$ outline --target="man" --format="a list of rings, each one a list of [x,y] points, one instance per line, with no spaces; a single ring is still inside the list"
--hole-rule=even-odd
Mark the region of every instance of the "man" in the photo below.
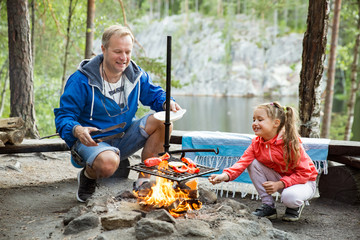
[[[120,160],[125,159],[143,147],[141,156],[142,160],[155,156],[164,151],[163,147],[165,135],[165,125],[151,114],[147,115],[140,119],[135,119],[135,114],[138,108],[139,101],[144,105],[156,111],[164,111],[166,96],[165,91],[160,87],[153,84],[150,76],[131,60],[134,38],[129,29],[120,25],[114,25],[105,30],[102,37],[102,54],[97,56],[90,60],[84,60],[80,65],[78,70],[70,76],[66,84],[64,92],[60,99],[60,107],[54,110],[56,128],[61,137],[82,159],[87,165],[78,173],[78,183],[77,200],[84,203],[95,192],[96,184],[96,179],[111,177],[119,166]],[[126,123],[125,127],[108,132],[99,136],[108,136],[122,132],[126,133],[123,137],[96,143],[89,133],[110,127],[121,123]],[[139,178],[134,184],[134,189],[139,190],[143,184],[149,181],[149,176],[143,177]],[[176,112],[182,108],[171,99],[170,110]]]

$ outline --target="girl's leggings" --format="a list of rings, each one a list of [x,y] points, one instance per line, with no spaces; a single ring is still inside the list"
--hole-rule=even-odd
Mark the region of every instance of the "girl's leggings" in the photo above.
[[[267,167],[255,159],[248,167],[248,171],[251,179],[258,193],[262,200],[262,203],[272,206],[276,206],[273,197],[267,193],[262,184],[267,181],[278,181],[282,178],[280,174],[273,170]],[[316,187],[316,181],[309,181],[304,184],[297,184],[283,189],[278,191],[281,195],[281,200],[286,207],[293,208],[297,208],[305,203],[304,202],[310,199],[315,195]]]

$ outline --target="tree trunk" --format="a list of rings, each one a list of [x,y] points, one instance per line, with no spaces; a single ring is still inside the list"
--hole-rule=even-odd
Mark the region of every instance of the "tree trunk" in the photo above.
[[[223,15],[223,9],[222,0],[218,0],[217,3],[217,16],[220,17]]]
[[[39,134],[35,122],[34,96],[33,87],[33,73],[31,53],[30,33],[28,7],[28,4],[27,0],[7,0],[8,26],[8,36],[9,58],[10,93],[10,106],[11,110],[10,117],[21,117],[25,120],[26,137],[34,138],[38,138]]]
[[[308,16],[307,21],[307,29],[304,35],[303,43],[302,64],[302,68],[300,74],[299,97],[299,117],[301,122],[300,131],[300,135],[303,137],[319,137],[320,135],[319,127],[320,121],[320,84],[324,67],[323,63],[325,59],[325,55],[329,12],[329,0],[321,0],[315,1],[309,0]]]
[[[150,20],[151,19],[153,19],[153,0],[149,0],[149,6],[150,4],[149,9]]]
[[[164,13],[164,17],[168,17],[169,15],[169,0],[165,0]]]
[[[324,113],[321,132],[321,138],[329,138],[331,120],[334,90],[335,73],[336,57],[336,51],[338,39],[338,35],[340,19],[341,0],[335,0],[334,15],[332,28],[331,41],[330,54],[329,59],[327,79],[326,94],[325,98]]]
[[[70,40],[70,32],[72,16],[72,0],[69,0],[69,11],[67,29],[66,39],[65,50],[63,66],[63,72],[62,81],[61,92],[60,96],[63,93],[66,81],[66,74],[67,64],[68,52]]]
[[[345,130],[344,139],[345,140],[350,140],[351,135],[351,131],[354,119],[354,112],[356,100],[356,94],[359,88],[359,84],[357,80],[358,55],[360,42],[360,34],[359,32],[356,38],[355,44],[353,52],[353,61],[351,69],[351,87],[349,100],[347,106],[347,113],[348,117]],[[360,31],[360,0],[358,0],[358,27],[358,31]]]
[[[8,59],[7,57],[0,71],[0,83],[3,76],[3,72],[5,68],[6,69],[6,73],[4,75],[4,84],[2,89],[0,93],[0,118],[2,115],[5,103],[6,92],[8,79]]]
[[[88,0],[87,17],[87,21],[86,38],[85,57],[85,59],[89,59],[92,57],[93,53],[92,49],[93,49],[94,28],[95,6],[95,0]]]
[[[35,39],[34,41],[35,33],[35,0],[32,0],[31,5],[31,48],[32,58],[33,68],[35,65]]]

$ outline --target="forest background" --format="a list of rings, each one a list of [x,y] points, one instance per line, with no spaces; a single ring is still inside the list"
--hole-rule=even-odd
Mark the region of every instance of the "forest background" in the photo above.
[[[28,4],[29,14],[29,22],[31,29],[31,40],[34,94],[35,98],[36,124],[41,137],[55,133],[53,109],[58,105],[64,82],[69,75],[75,71],[79,63],[85,56],[88,11],[88,0],[69,0],[65,1],[45,0],[29,0]],[[136,25],[136,29],[141,29],[141,21],[136,21],[142,17],[146,17],[157,21],[172,15],[196,13],[206,17],[213,17],[214,21],[223,20],[229,24],[235,15],[242,14],[258,19],[263,25],[264,29],[268,26],[276,27],[279,36],[292,33],[304,33],[306,29],[306,21],[308,13],[308,1],[304,0],[185,0],[97,0],[95,15],[93,23],[94,39],[101,39],[101,35],[104,29],[113,24]],[[349,0],[343,2],[341,7],[338,40],[335,44],[336,50],[336,56],[333,98],[334,100],[331,115],[331,125],[329,139],[344,139],[346,122],[349,115],[348,104],[355,80],[355,93],[358,86],[357,74],[358,68],[354,54],[359,33],[359,0]],[[1,0],[0,6],[0,118],[10,117],[9,59],[7,5],[9,1]],[[153,75],[155,83],[165,86],[165,60],[146,57],[146,49],[141,49],[141,43],[137,43],[134,50],[134,60]],[[360,140],[360,120],[360,108],[358,103],[355,109],[355,120],[352,129],[352,140]],[[334,16],[334,7],[335,1],[331,1],[330,7],[329,36],[332,32],[332,20]],[[335,45],[328,39],[327,50],[327,55]],[[327,60],[324,68],[323,81],[327,81]],[[176,79],[172,82],[174,87],[182,87]],[[143,115],[148,109],[143,109],[138,114]],[[322,106],[325,101],[325,92],[322,96]],[[230,56],[225,62],[231,60]]]

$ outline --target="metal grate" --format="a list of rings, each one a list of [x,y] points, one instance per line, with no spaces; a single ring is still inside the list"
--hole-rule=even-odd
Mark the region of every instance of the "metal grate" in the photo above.
[[[129,168],[136,171],[145,173],[172,180],[173,181],[177,181],[179,182],[193,178],[208,174],[210,173],[219,171],[219,169],[209,167],[197,164],[197,166],[200,170],[199,173],[191,174],[187,172],[183,173],[179,173],[175,172],[172,168],[164,169],[159,170],[157,166],[150,167],[146,167],[144,163],[140,163],[135,165],[127,167]]]

